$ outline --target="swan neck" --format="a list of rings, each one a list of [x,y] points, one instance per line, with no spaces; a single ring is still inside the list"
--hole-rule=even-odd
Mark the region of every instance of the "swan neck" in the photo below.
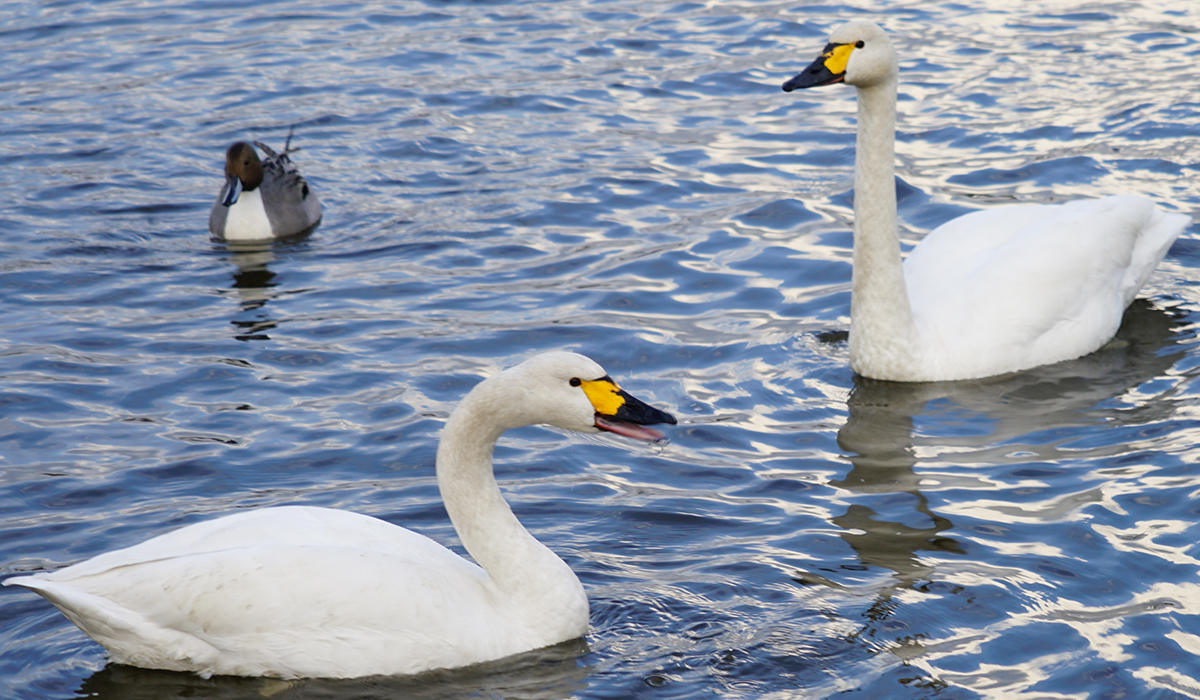
[[[555,554],[535,539],[518,520],[505,500],[494,476],[492,460],[495,443],[508,426],[498,422],[498,401],[488,400],[492,392],[486,381],[469,394],[452,414],[440,439],[437,457],[437,479],[443,502],[464,548],[487,573],[492,584],[509,596],[547,595],[531,589],[541,580],[552,588],[563,584],[553,582],[568,578],[578,588],[578,581],[567,565]]]
[[[883,379],[895,379],[894,372],[911,364],[915,331],[903,270],[899,240],[894,165],[894,145],[896,102],[896,82],[895,78],[858,89],[858,115],[854,203],[855,213],[851,313],[850,351],[852,368],[862,375]]]
[[[896,100],[896,87],[894,81],[870,87],[858,88],[855,188],[856,224],[893,224],[888,231],[893,238],[898,238],[895,225],[896,219],[896,201],[894,181],[894,147]],[[874,205],[866,212],[871,216],[866,221],[858,216],[860,208],[867,203]],[[859,196],[862,187],[862,194],[870,198],[865,200]]]

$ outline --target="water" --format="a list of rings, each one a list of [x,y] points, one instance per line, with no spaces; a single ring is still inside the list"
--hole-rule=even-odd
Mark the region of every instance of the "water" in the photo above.
[[[519,517],[578,572],[592,599],[592,631],[585,640],[476,668],[412,678],[286,684],[107,667],[102,650],[36,595],[0,588],[0,695],[9,698],[717,697],[1058,698],[1200,698],[1200,447],[1199,249],[1195,224],[1175,246],[1109,348],[1079,361],[987,381],[901,386],[858,380],[847,369],[853,92],[839,87],[785,96],[778,85],[809,63],[833,26],[853,17],[875,18],[892,32],[903,60],[897,160],[905,245],[953,215],[998,204],[1138,191],[1187,214],[1200,207],[1200,13],[1189,0],[1158,2],[880,2],[805,7],[795,2],[605,2],[245,3],[192,2],[5,3],[0,34],[0,227],[0,574],[54,568],[234,509],[293,503],[341,507],[381,517],[457,545],[437,495],[432,459],[443,418],[477,380],[538,351],[563,347],[591,354],[632,392],[680,416],[665,449],[532,427],[508,434],[497,451],[498,475]],[[325,221],[309,239],[258,250],[232,250],[209,240],[205,226],[227,144],[251,137],[280,147],[294,124],[295,159],[325,202]]]

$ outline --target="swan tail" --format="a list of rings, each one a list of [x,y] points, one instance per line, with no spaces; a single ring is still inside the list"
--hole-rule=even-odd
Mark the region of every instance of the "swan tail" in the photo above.
[[[1132,252],[1132,258],[1124,284],[1125,298],[1126,304],[1131,303],[1137,294],[1146,283],[1155,269],[1167,254],[1172,244],[1192,222],[1191,217],[1184,214],[1164,211],[1148,200],[1130,196],[1129,199],[1140,199],[1142,214],[1138,239]]]
[[[220,654],[216,648],[190,634],[156,625],[139,614],[103,597],[89,593],[69,584],[34,575],[9,579],[3,584],[21,586],[37,593],[48,600],[87,635],[107,650],[113,662],[143,667],[177,671],[194,671],[207,678]]]

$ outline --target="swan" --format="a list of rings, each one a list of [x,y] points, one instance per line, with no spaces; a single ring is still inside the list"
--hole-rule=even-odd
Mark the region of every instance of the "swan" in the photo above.
[[[852,371],[869,378],[909,382],[960,380],[993,376],[1080,357],[1103,347],[1116,333],[1125,310],[1191,218],[1181,214],[1164,212],[1144,197],[1124,195],[1052,205],[1025,204],[973,212],[950,221],[930,232],[901,263],[893,165],[898,63],[887,33],[871,22],[855,21],[838,28],[819,57],[805,70],[782,85],[785,92],[843,82],[857,88],[858,113],[854,194],[854,238],[849,352]]]
[[[44,596],[93,639],[108,649],[113,662],[149,668],[226,675],[295,678],[409,674],[474,664],[578,638],[588,630],[589,608],[583,586],[567,564],[525,530],[504,500],[492,470],[493,448],[504,430],[541,423],[588,433],[607,431],[651,442],[665,437],[647,424],[675,423],[675,418],[625,393],[591,358],[565,351],[541,354],[479,383],[458,405],[445,425],[435,460],[438,484],[450,519],[476,565],[422,535],[369,516],[320,507],[288,506],[254,510],[194,524],[125,549],[116,550],[60,570],[9,579],[3,584],[23,586]]]
[[[251,144],[244,142],[233,143],[227,150],[225,169],[226,181],[210,211],[209,228],[213,235],[235,242],[262,241],[302,234],[317,226],[321,219],[321,205],[318,198],[287,155],[299,149],[290,149],[290,135],[282,153],[277,153],[262,142],[254,142],[266,155],[266,160],[261,160]]]

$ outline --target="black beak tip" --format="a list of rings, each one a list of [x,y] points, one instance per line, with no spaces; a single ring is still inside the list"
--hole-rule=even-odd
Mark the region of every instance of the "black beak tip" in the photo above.
[[[645,425],[658,424],[664,424],[673,425],[677,424],[677,419],[671,414],[648,404],[643,404],[643,411],[639,417],[641,423],[643,420]]]
[[[620,420],[642,425],[667,424],[673,425],[678,423],[674,416],[625,393],[625,404],[618,409],[615,417]]]

